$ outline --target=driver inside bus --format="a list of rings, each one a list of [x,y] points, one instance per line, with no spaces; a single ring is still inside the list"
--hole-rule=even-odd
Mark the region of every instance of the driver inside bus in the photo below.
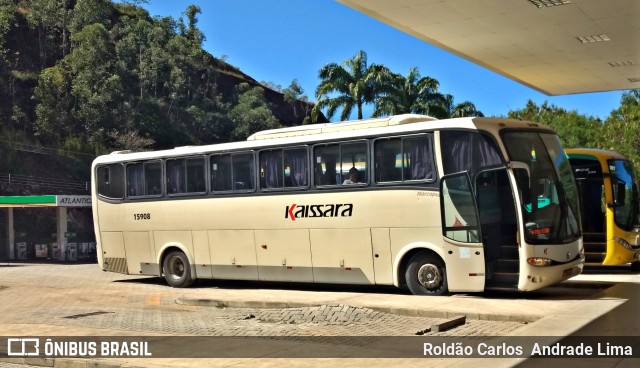
[[[360,182],[360,175],[358,170],[354,167],[353,167],[349,170],[347,179],[342,183],[345,184],[355,184]]]

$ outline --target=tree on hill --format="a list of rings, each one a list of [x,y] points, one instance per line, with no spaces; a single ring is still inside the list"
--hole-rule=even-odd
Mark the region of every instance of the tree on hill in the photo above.
[[[308,102],[308,97],[304,93],[304,91],[302,87],[299,83],[297,79],[293,79],[290,85],[282,90],[284,96],[284,100],[293,106],[293,112],[294,116],[304,116],[302,124],[308,124],[312,121],[310,115],[311,109],[310,104],[307,103],[303,104],[296,103],[299,101]]]
[[[234,140],[246,140],[247,137],[256,132],[262,130],[279,128],[280,125],[269,109],[267,103],[264,98],[264,90],[260,87],[250,87],[248,84],[244,83],[238,86],[236,90],[237,96],[237,102],[229,112],[229,117],[233,124],[233,130],[230,137]]]

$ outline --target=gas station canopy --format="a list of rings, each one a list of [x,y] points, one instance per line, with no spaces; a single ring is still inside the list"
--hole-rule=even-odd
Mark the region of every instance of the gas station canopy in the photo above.
[[[336,0],[341,3],[431,44],[548,95],[556,95],[640,88],[640,1],[635,0],[394,0]]]
[[[67,211],[69,207],[91,207],[91,196],[85,195],[33,195],[31,196],[0,196],[0,208],[7,207],[7,239],[8,247],[7,251],[9,259],[26,259],[28,245],[25,241],[16,242],[16,237],[26,237],[27,233],[16,234],[14,227],[14,208],[55,207],[56,211],[56,226],[55,241],[50,251],[46,244],[39,244],[42,248],[46,257],[53,257],[58,260],[63,261],[77,260],[78,248],[78,244],[69,242],[69,237],[75,237],[74,233],[68,231],[68,215]]]

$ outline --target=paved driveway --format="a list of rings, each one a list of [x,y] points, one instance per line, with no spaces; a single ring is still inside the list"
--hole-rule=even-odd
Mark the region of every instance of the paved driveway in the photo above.
[[[333,346],[330,352],[351,351],[359,358],[366,357],[371,348],[391,341],[384,338],[421,335],[426,337],[497,336],[565,336],[618,306],[623,300],[612,298],[597,298],[598,294],[621,282],[637,282],[639,277],[622,268],[582,275],[558,286],[531,293],[506,293],[458,294],[446,297],[422,297],[409,295],[394,288],[218,281],[202,281],[188,289],[173,289],[157,278],[129,276],[103,272],[94,264],[0,264],[0,336],[163,336],[272,337],[315,338],[307,341]],[[242,349],[228,359],[191,360],[187,359],[93,359],[91,364],[141,366],[226,366],[283,365],[280,359],[256,360],[256,354],[244,354]],[[501,366],[513,364],[509,359],[480,359],[482,363]],[[464,359],[439,359],[444,366],[466,364]],[[332,366],[331,359],[307,360],[305,364]],[[447,325],[460,316],[465,316],[464,323],[449,329]],[[386,366],[385,359],[369,360],[365,365]],[[404,365],[420,365],[421,360],[403,359]],[[259,353],[257,357],[266,357],[279,346],[274,345],[273,349]],[[56,366],[78,360],[58,360]],[[291,357],[296,357],[290,346],[285,344]],[[227,351],[240,348],[232,343]],[[385,353],[371,355],[385,358]]]

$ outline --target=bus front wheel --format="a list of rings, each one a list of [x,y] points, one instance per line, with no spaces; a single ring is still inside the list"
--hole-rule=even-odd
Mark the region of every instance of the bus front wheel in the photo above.
[[[173,287],[180,288],[189,287],[196,280],[192,279],[189,261],[186,255],[180,251],[172,251],[164,258],[163,267],[163,275],[168,284]]]
[[[437,257],[423,252],[412,255],[405,273],[406,284],[413,295],[446,295],[448,292],[448,288],[446,274],[446,270],[443,262]]]

